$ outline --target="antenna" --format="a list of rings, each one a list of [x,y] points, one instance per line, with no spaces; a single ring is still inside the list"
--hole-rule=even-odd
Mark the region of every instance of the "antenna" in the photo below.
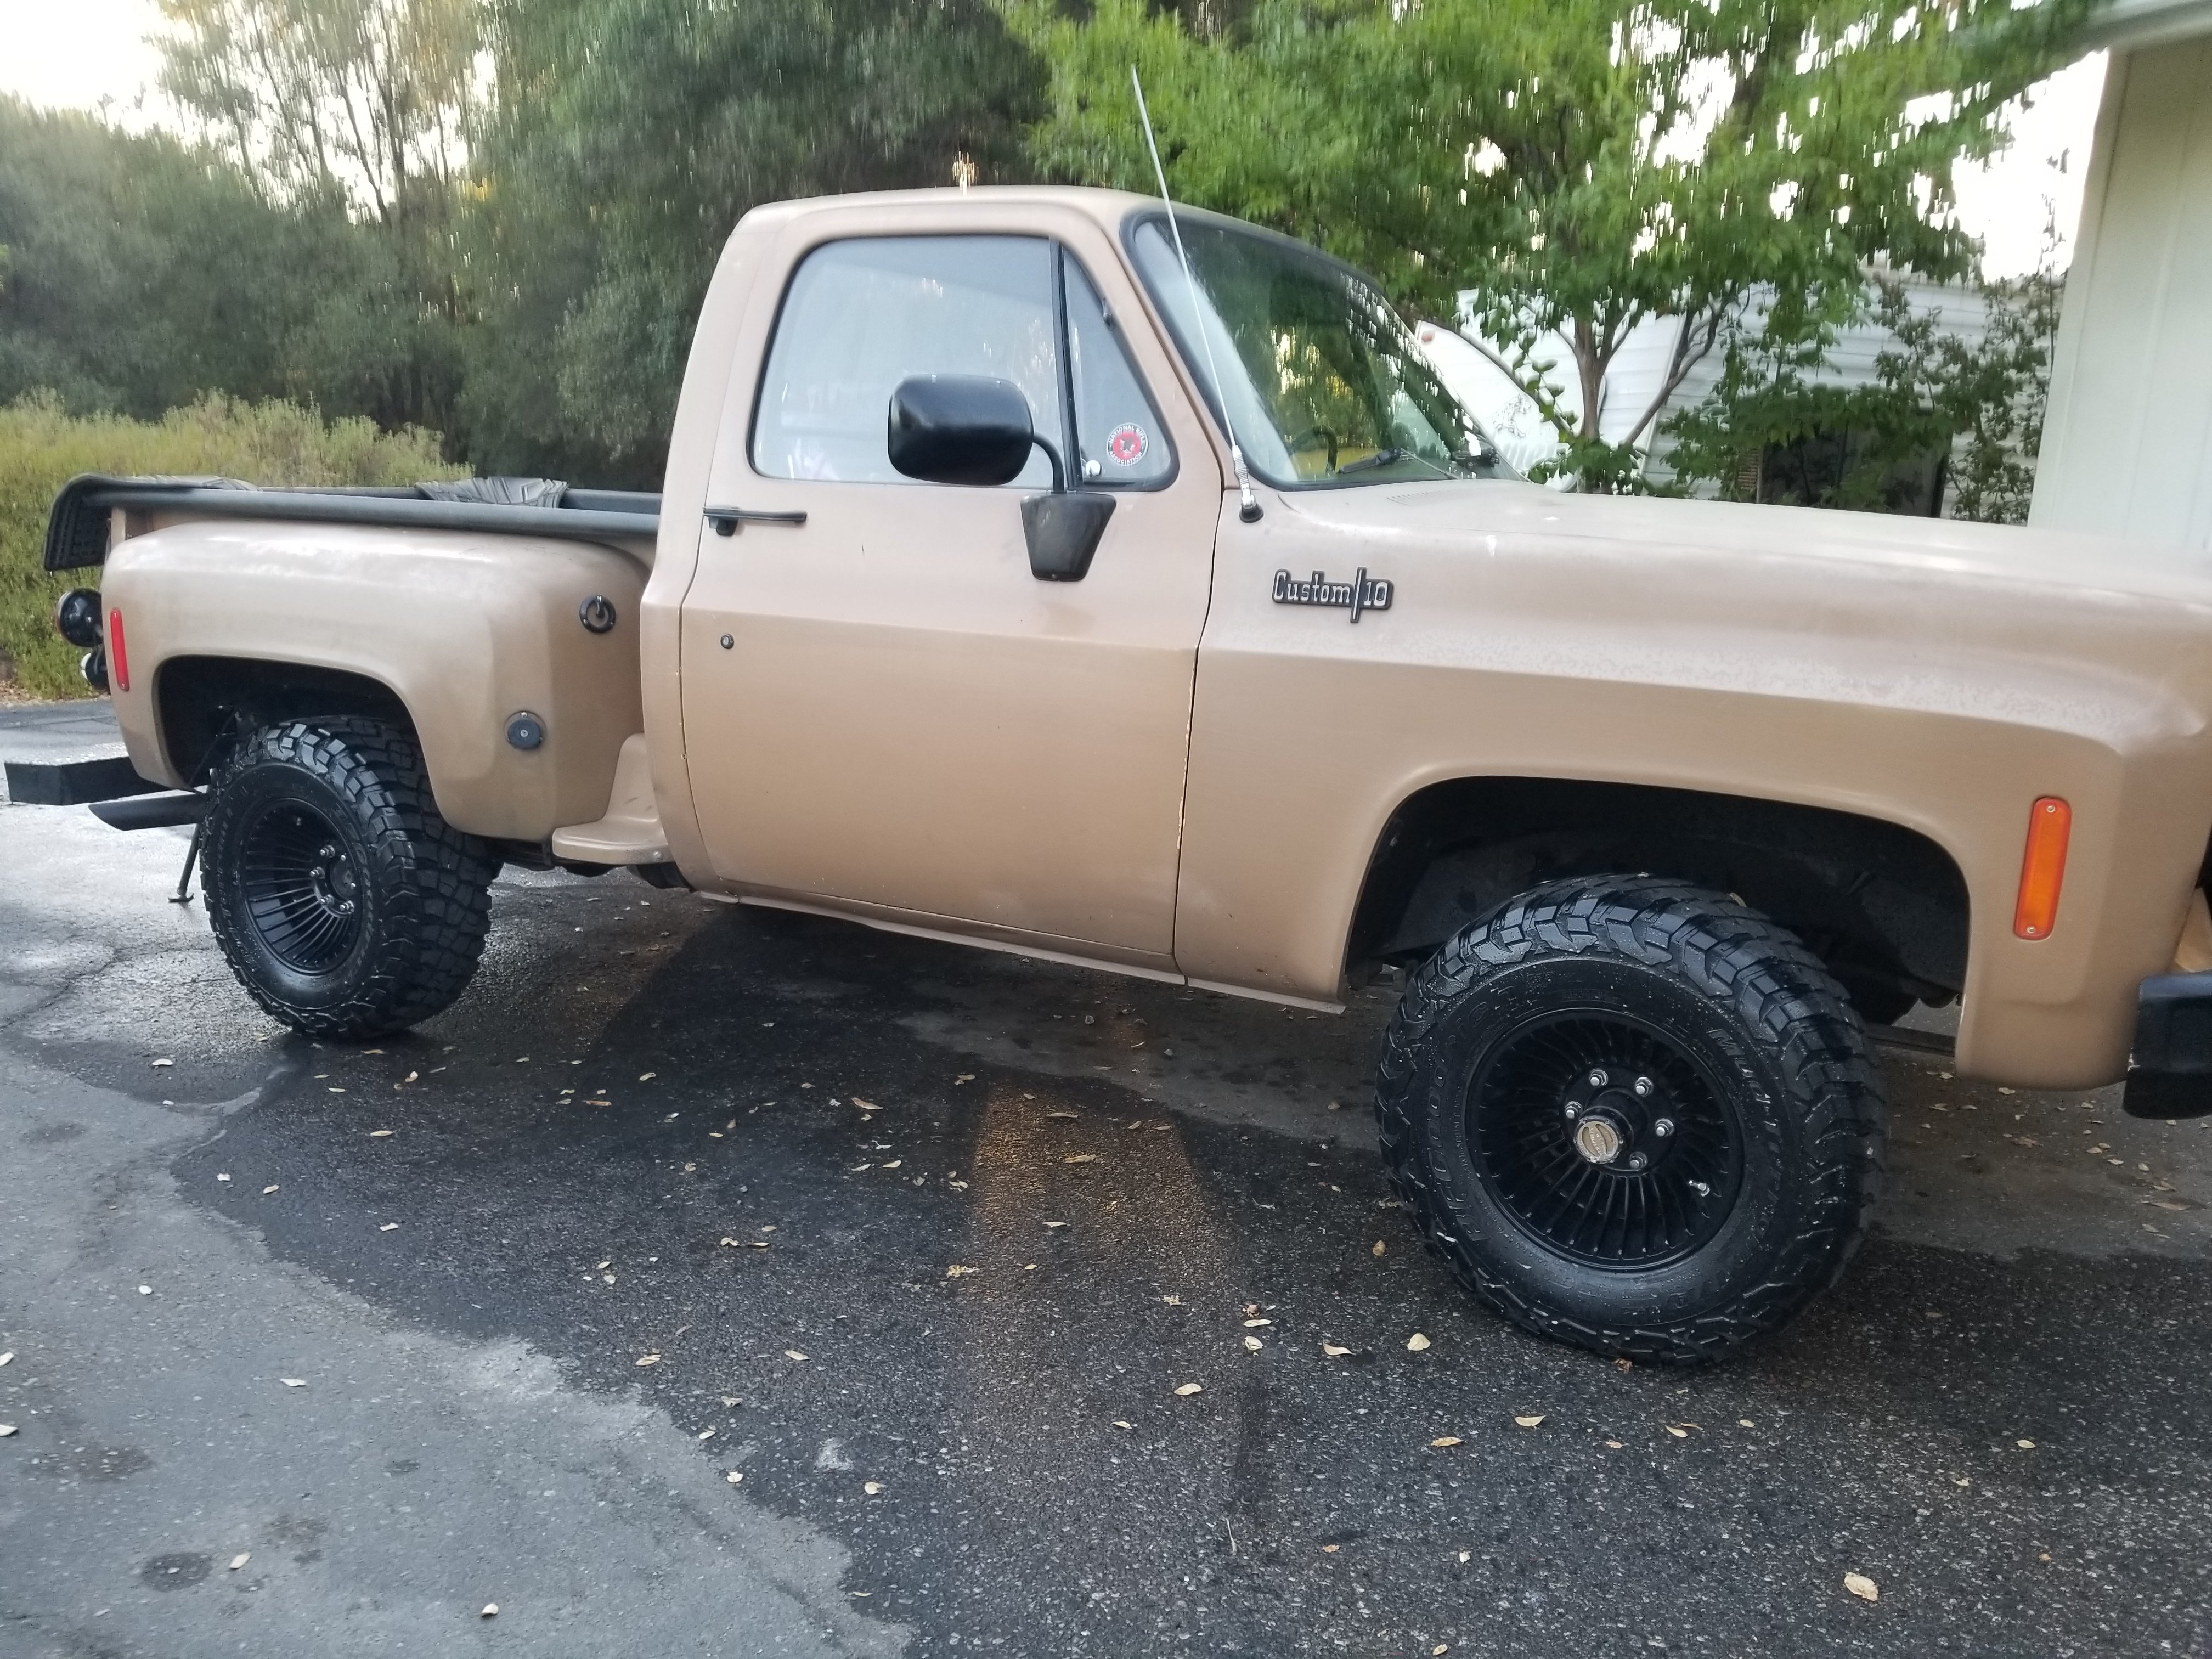
[[[1240,499],[1239,519],[1245,523],[1257,522],[1261,516],[1261,508],[1250,484],[1241,448],[1234,434],[1226,392],[1218,371],[1211,336],[1205,325],[1205,314],[1192,268],[1185,250],[1136,66],[1132,64],[1131,75],[1139,111],[1177,254],[1189,291],[1194,324],[1204,348],[1209,372],[1231,451]]]

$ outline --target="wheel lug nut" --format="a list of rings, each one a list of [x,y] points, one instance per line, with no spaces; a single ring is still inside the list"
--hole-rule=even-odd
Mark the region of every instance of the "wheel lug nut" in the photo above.
[[[1656,1120],[1652,1125],[1653,1132],[1656,1135],[1662,1137],[1672,1135],[1675,1126],[1671,1119],[1662,1117]]]
[[[1633,1171],[1640,1171],[1647,1166],[1649,1160],[1644,1153],[1638,1152],[1632,1154],[1627,1161],[1627,1167]]]
[[[1652,1093],[1655,1086],[1650,1079],[1647,1077],[1639,1076],[1635,1080],[1632,1085],[1633,1093],[1639,1097],[1647,1097]]]
[[[1589,1086],[1595,1089],[1603,1089],[1608,1082],[1608,1074],[1601,1069],[1595,1069],[1589,1074],[1588,1080]]]
[[[1578,1117],[1582,1109],[1579,1103],[1570,1102],[1565,1108],[1565,1116],[1570,1120],[1573,1120]]]

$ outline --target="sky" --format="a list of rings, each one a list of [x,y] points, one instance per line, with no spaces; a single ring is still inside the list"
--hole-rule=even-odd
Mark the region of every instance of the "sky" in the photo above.
[[[2034,269],[2041,254],[2045,226],[2055,210],[2062,240],[2069,245],[2080,210],[2081,185],[2104,73],[2105,56],[2097,53],[2045,82],[2011,123],[2014,143],[1987,168],[1960,168],[1955,179],[1961,221],[1985,243],[1984,268],[1992,278],[2015,276]],[[179,124],[154,84],[159,61],[146,39],[162,27],[156,0],[0,0],[0,88],[45,106],[107,109],[111,118],[133,128]]]

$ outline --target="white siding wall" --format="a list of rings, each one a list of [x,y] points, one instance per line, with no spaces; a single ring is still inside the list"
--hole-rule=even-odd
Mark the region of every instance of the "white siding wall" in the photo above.
[[[1521,469],[1557,453],[1559,447],[1528,399],[1473,346],[1438,325],[1425,325],[1421,335],[1441,375],[1485,423],[1508,460]],[[1616,442],[1625,440],[1657,394],[1675,349],[1680,324],[1672,318],[1646,321],[1631,331],[1605,379],[1599,423],[1601,436]],[[1935,313],[1943,331],[1977,339],[1987,328],[1988,302],[1972,288],[1937,284],[1909,274],[1901,278],[1911,307],[1917,313]],[[1858,386],[1873,380],[1875,356],[1893,344],[1893,336],[1876,326],[1842,330],[1822,369],[1809,378],[1818,385]],[[1667,441],[1654,434],[1670,412],[1695,406],[1711,392],[1720,374],[1722,352],[1718,347],[1695,364],[1639,440],[1649,450],[1645,473],[1661,483],[1673,477],[1665,463]],[[1569,407],[1579,409],[1571,366],[1553,377],[1566,391]],[[1747,325],[1755,329],[1765,310],[1763,301],[1752,302]],[[1558,361],[1571,365],[1565,342],[1554,337]]]
[[[2212,39],[2203,37],[2113,54],[2086,187],[2082,221],[2057,337],[2051,397],[2030,520],[2031,524],[2118,534],[2212,552]]]

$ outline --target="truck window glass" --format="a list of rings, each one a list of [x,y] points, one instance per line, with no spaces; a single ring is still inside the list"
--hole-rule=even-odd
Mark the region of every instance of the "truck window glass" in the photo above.
[[[1157,487],[1171,477],[1176,463],[1161,422],[1109,319],[1105,304],[1075,258],[1062,252],[1079,465],[1085,480],[1101,486]]]
[[[886,418],[891,392],[902,379],[917,374],[983,374],[1012,380],[1027,395],[1036,431],[1060,447],[1062,426],[1052,299],[1052,243],[1042,238],[995,236],[857,238],[827,244],[810,253],[796,270],[786,295],[762,382],[751,447],[755,468],[767,477],[912,483],[890,466],[886,451]],[[1036,490],[1050,485],[1049,463],[1035,451],[1012,486]]]
[[[1181,264],[1161,222],[1146,219],[1130,237],[1136,265],[1200,383],[1213,399],[1204,342],[1210,336],[1238,442],[1254,473],[1278,489],[1318,488],[1422,479],[1513,477],[1478,423],[1431,368],[1415,338],[1378,289],[1345,266],[1298,244],[1191,215],[1181,227],[1199,292],[1197,312]]]

